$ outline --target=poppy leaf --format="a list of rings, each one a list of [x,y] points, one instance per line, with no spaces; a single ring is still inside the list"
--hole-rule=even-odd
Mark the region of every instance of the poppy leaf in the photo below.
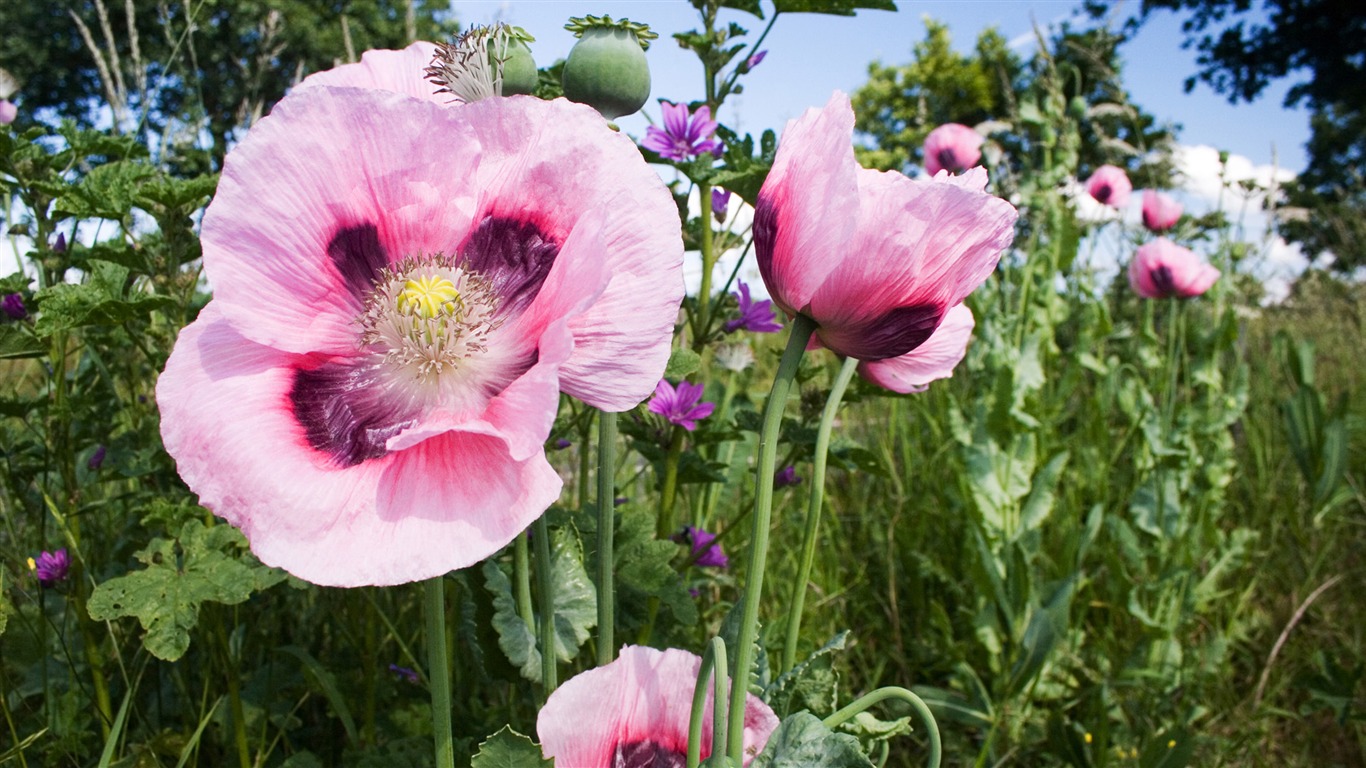
[[[795,768],[818,765],[824,768],[871,768],[872,763],[862,751],[857,739],[849,735],[834,732],[819,719],[807,712],[800,712],[782,720],[778,728],[770,737],[765,748],[750,764],[749,768]]]
[[[543,758],[541,749],[529,738],[506,726],[480,744],[479,751],[472,759],[470,768],[549,768],[553,765],[552,761]]]

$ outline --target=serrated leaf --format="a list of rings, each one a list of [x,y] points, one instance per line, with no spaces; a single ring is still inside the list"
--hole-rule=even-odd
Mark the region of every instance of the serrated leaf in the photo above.
[[[701,358],[699,354],[688,348],[675,349],[671,354],[664,374],[665,378],[677,380],[685,377],[695,372],[701,368]]]
[[[8,323],[0,326],[0,359],[15,359],[39,357],[45,354],[48,346],[23,326],[19,324]]]
[[[552,768],[554,762],[543,758],[541,749],[528,737],[516,732],[508,726],[504,727],[479,745],[479,752],[472,757],[471,768]]]
[[[262,584],[272,583],[271,578],[262,579],[258,570],[275,572],[273,584],[284,578],[283,573],[259,564],[245,552],[246,541],[237,530],[228,526],[205,527],[198,519],[185,523],[176,539],[154,539],[134,557],[149,567],[107,581],[97,586],[89,599],[88,608],[91,618],[100,621],[136,616],[145,631],[143,643],[150,654],[167,661],[174,661],[184,654],[190,642],[190,632],[197,624],[199,606],[206,601],[232,605],[244,602]]]
[[[862,751],[857,739],[850,735],[834,732],[819,719],[807,712],[800,712],[783,720],[770,737],[764,749],[750,764],[749,768],[809,768],[816,766],[823,768],[872,768],[872,763]]]
[[[756,622],[755,637],[753,644],[753,662],[748,674],[748,692],[763,698],[770,682],[770,671],[766,652],[762,638],[762,625]],[[718,634],[726,645],[728,659],[739,659],[738,647],[739,635],[743,611],[743,593],[724,618]],[[737,670],[731,669],[732,680],[736,678]]]
[[[761,19],[765,18],[758,0],[720,0],[719,6],[724,7],[731,8],[749,13]]]
[[[154,169],[144,162],[119,160],[93,168],[87,175],[71,186],[57,199],[55,208],[59,216],[72,216],[78,218],[96,218],[124,221],[130,216],[134,198],[141,184],[155,173]]]
[[[126,267],[108,262],[94,260],[89,263],[89,273],[86,281],[80,284],[59,284],[40,291],[37,297],[42,312],[34,328],[41,338],[57,332],[92,325],[116,325],[145,316],[154,311],[174,306],[174,301],[167,296],[145,295],[125,296],[125,288],[129,272]]]
[[[859,9],[866,9],[892,11],[897,11],[895,3],[891,0],[775,0],[775,8],[778,13],[816,13],[833,15],[854,16]]]
[[[890,721],[881,720],[865,710],[857,714],[852,719],[841,724],[841,728],[857,736],[861,736],[864,741],[869,742],[886,741],[895,737],[912,733],[911,716],[906,716]]]
[[[486,588],[493,597],[494,610],[493,625],[498,635],[498,645],[508,659],[519,671],[524,678],[534,681],[540,681],[540,655],[537,649],[533,628],[518,614],[510,580],[494,560],[490,559],[485,561],[482,567]]]
[[[681,575],[669,563],[680,549],[676,543],[655,538],[655,520],[651,513],[641,510],[622,510],[617,527],[614,558],[616,566],[618,589],[627,592],[634,591],[649,597],[658,598],[663,605],[668,607],[680,624],[687,626],[695,624],[698,618],[695,602],[688,592]]]
[[[845,649],[850,631],[846,630],[838,633],[824,645],[771,683],[761,696],[780,717],[802,709],[828,714],[834,712],[837,705],[838,676],[834,669],[833,662],[836,653]]]

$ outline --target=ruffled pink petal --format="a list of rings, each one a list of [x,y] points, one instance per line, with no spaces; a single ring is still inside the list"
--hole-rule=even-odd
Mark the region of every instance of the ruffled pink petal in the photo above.
[[[822,110],[811,109],[785,127],[775,162],[759,195],[754,224],[756,258],[762,277],[775,303],[790,315],[802,311],[831,272],[846,258],[862,256],[847,248],[858,218],[859,182],[852,144],[854,117],[848,96],[837,91]]]
[[[294,90],[320,86],[335,86],[364,88],[396,92],[441,104],[448,104],[451,100],[449,94],[436,94],[437,86],[425,78],[425,69],[432,64],[436,47],[432,42],[418,41],[401,50],[373,50],[365,52],[358,63],[342,65],[308,76],[296,86]]]
[[[214,201],[204,215],[202,238],[206,273],[224,316],[247,338],[285,351],[348,354],[356,345],[356,320],[376,269],[407,256],[454,252],[469,231],[476,187],[468,183],[479,164],[479,144],[461,111],[394,93],[320,86],[299,91],[283,99],[229,155]]]
[[[517,434],[499,434],[509,426],[491,408],[487,418],[469,423],[467,431],[440,431],[405,449],[341,468],[330,455],[313,449],[291,407],[290,392],[302,358],[248,341],[224,320],[216,299],[182,332],[156,388],[164,441],[183,479],[207,507],[242,530],[260,560],[318,584],[342,586],[394,584],[428,578],[478,562],[506,544],[558,497],[561,481],[539,451],[519,460]]]
[[[959,304],[990,275],[1014,236],[1015,209],[1009,203],[985,192],[985,169],[973,168],[959,176],[941,175],[929,180],[911,180],[899,174],[860,170],[858,229],[840,251],[845,255],[812,296],[808,314],[820,324],[817,332],[823,344],[835,351],[867,361],[900,356],[927,340],[950,307]]]
[[[1177,291],[1183,297],[1189,298],[1201,295],[1208,290],[1221,275],[1219,270],[1207,264],[1199,264],[1178,278]]]
[[[617,749],[652,747],[677,755],[685,755],[693,691],[701,665],[701,657],[676,649],[660,651],[649,647],[626,646],[614,662],[582,673],[568,680],[551,695],[537,717],[537,731],[544,754],[559,766],[579,768],[612,768]],[[746,703],[744,744],[745,766],[761,751],[778,724],[777,716],[760,700],[751,694]],[[709,686],[703,718],[701,754],[705,760],[712,752],[710,728],[714,689]]]
[[[600,295],[570,322],[576,349],[561,371],[562,390],[596,407],[618,412],[630,409],[649,396],[667,364],[674,325],[683,296],[681,228],[672,198],[658,175],[643,163],[632,140],[607,128],[600,115],[591,108],[561,100],[547,102],[529,97],[511,97],[466,104],[455,110],[466,114],[484,150],[475,184],[480,192],[477,217],[512,216],[533,223],[562,245],[553,270],[563,270],[565,282],[574,282],[576,273],[600,268],[610,279]],[[604,213],[592,238],[585,233],[570,244],[569,235],[589,206]]]
[[[950,309],[943,321],[927,341],[908,354],[885,360],[859,363],[858,372],[866,379],[893,392],[906,393],[925,391],[931,381],[951,377],[954,368],[964,359],[975,323],[972,313],[964,303]]]

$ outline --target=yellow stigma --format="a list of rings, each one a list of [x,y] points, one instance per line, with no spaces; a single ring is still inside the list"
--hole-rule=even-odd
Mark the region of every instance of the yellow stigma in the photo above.
[[[30,557],[27,560],[27,564],[31,571],[36,571],[36,563],[34,558]]]
[[[1092,734],[1089,731],[1084,734],[1084,740],[1086,744],[1091,744],[1093,740]]]
[[[397,307],[401,313],[429,319],[442,314],[449,314],[450,305],[459,301],[461,295],[453,282],[445,277],[430,275],[407,280],[397,299]]]

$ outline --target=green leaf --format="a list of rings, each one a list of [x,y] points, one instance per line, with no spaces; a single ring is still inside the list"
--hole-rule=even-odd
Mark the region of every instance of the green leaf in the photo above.
[[[493,558],[485,561],[482,567],[486,588],[493,597],[494,614],[492,623],[498,635],[498,645],[508,659],[519,671],[524,678],[534,681],[540,681],[540,657],[533,628],[518,614],[510,580]]]
[[[765,690],[762,697],[780,717],[804,709],[826,714],[833,713],[837,707],[838,676],[833,664],[836,653],[845,649],[850,632],[846,630],[838,633],[823,646],[775,680]]]
[[[151,312],[175,306],[170,297],[140,294],[129,297],[125,295],[129,272],[126,267],[104,261],[90,261],[88,279],[80,284],[59,284],[40,291],[36,297],[42,311],[35,328],[39,336],[45,337],[57,332],[93,325],[120,325],[131,320],[147,316]]]
[[[4,582],[5,571],[0,571],[0,634],[2,636],[6,628],[9,616],[12,610],[8,600]]]
[[[626,600],[634,596],[643,604],[650,598],[656,598],[669,609],[680,624],[690,627],[698,621],[696,603],[689,593],[681,575],[669,564],[681,549],[675,542],[657,539],[655,535],[655,521],[652,513],[642,510],[622,509],[617,526],[615,545],[615,560],[618,588],[623,608],[628,607]]]
[[[23,325],[16,323],[7,323],[0,326],[0,359],[15,359],[39,357],[46,353],[48,346]]]
[[[759,0],[720,0],[719,5],[722,7],[731,8],[749,13],[761,19],[765,18],[764,17]]]
[[[681,348],[672,351],[664,374],[664,378],[675,379],[681,379],[700,369],[701,365],[701,358],[699,354],[688,348]]]
[[[134,198],[143,182],[155,174],[155,170],[144,162],[120,160],[95,167],[88,174],[66,190],[56,201],[57,216],[72,216],[78,218],[99,218],[123,222],[130,218]]]
[[[891,11],[897,11],[894,0],[775,0],[775,13],[815,13],[848,16],[854,16],[857,9],[867,9]]]
[[[472,759],[470,768],[552,768],[554,762],[543,758],[541,749],[528,737],[514,731],[508,725],[480,744],[479,751]]]
[[[200,603],[211,602],[233,605],[246,601],[253,592],[284,580],[284,573],[259,564],[246,551],[246,541],[235,528],[223,525],[206,528],[198,519],[185,523],[176,539],[154,539],[134,557],[149,567],[106,581],[96,587],[87,604],[91,618],[100,621],[136,616],[145,631],[143,642],[149,653],[163,660],[174,661],[184,654],[190,642],[190,631],[196,626]]]
[[[872,764],[862,751],[857,739],[852,736],[832,731],[819,719],[807,712],[800,712],[783,720],[776,731],[771,735],[763,751],[750,764],[750,768],[811,768],[815,766],[822,768],[871,768]]]
[[[753,662],[748,674],[748,691],[757,696],[764,698],[769,685],[771,674],[763,641],[763,625],[756,621],[755,637],[753,643]],[[743,609],[743,592],[724,618],[718,634],[726,645],[728,659],[739,659],[738,645]],[[731,669],[731,675],[734,680],[738,671]]]

